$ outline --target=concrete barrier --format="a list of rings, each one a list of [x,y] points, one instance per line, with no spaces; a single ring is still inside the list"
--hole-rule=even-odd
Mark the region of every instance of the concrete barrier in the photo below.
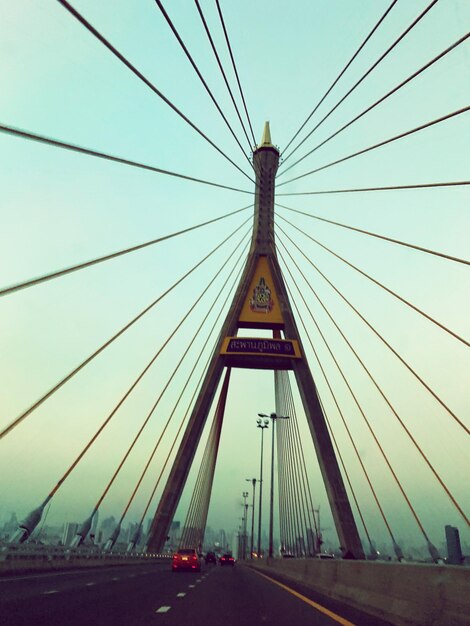
[[[269,559],[244,563],[267,574],[272,573],[301,583],[324,595],[346,603],[398,626],[470,626],[470,569],[460,566],[405,563],[303,559],[294,559],[287,561],[280,559]]]

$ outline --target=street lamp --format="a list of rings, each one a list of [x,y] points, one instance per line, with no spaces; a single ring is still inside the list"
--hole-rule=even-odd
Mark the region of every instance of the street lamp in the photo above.
[[[257,414],[264,419],[269,417],[272,421],[272,444],[271,467],[271,474],[270,497],[270,513],[269,536],[269,552],[268,554],[271,559],[273,556],[273,519],[274,497],[274,452],[275,430],[275,423],[277,419],[289,419],[289,416],[280,416],[275,413],[271,413],[268,417],[266,414]]]
[[[261,451],[260,474],[260,485],[259,504],[258,527],[258,539],[257,552],[259,558],[261,555],[261,532],[262,510],[262,498],[263,476],[263,449],[264,429],[268,428],[269,424],[269,419],[257,419],[257,428],[261,428]]]
[[[244,491],[242,495],[244,500],[244,504],[243,505],[244,509],[243,526],[243,550],[242,548],[243,560],[247,559],[246,558],[246,554],[247,534],[247,514],[248,508],[247,499],[249,495],[249,493],[245,491]]]
[[[247,478],[246,481],[251,482],[252,486],[252,509],[251,530],[250,553],[250,559],[253,559],[254,535],[254,523],[255,501],[255,490],[257,479],[253,478],[251,479]]]

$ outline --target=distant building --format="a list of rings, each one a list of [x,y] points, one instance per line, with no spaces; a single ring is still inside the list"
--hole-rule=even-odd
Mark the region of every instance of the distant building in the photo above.
[[[448,556],[447,561],[450,564],[461,565],[463,562],[463,558],[460,540],[459,532],[457,528],[450,525],[446,525],[445,530],[447,546],[447,552]]]
[[[77,533],[78,527],[78,523],[74,522],[65,522],[64,529],[62,539],[62,544],[67,547],[68,547],[73,539]]]

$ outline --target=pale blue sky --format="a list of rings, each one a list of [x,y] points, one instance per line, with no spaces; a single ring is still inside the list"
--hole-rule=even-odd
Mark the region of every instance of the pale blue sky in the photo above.
[[[167,169],[252,191],[253,185],[206,143],[53,0],[0,0],[0,122]],[[184,228],[248,205],[251,196],[191,183],[0,135],[0,287]],[[10,421],[249,217],[249,211],[199,231],[0,300],[0,426]],[[222,5],[257,140],[266,120],[270,120],[273,142],[282,149],[389,4],[381,0],[296,0],[287,11],[285,2],[224,1]],[[178,290],[0,443],[0,516],[15,508],[21,515],[36,506],[211,279],[248,227],[244,229]],[[74,6],[243,169],[248,165],[178,46],[154,2],[76,0]],[[470,226],[468,189],[451,189],[279,198],[280,203],[467,259]],[[464,421],[469,422],[468,349],[296,234],[294,239]],[[470,336],[468,268],[278,210],[281,214],[465,337]],[[312,268],[301,262],[305,272],[454,493],[468,512],[468,448],[463,432],[343,304]],[[411,137],[278,189],[285,192],[468,179],[468,113]],[[279,182],[468,105],[470,50],[468,41],[286,175]],[[215,286],[91,452],[54,499],[49,517],[81,519],[89,512],[122,453],[154,401],[217,292]],[[256,413],[274,410],[272,373],[237,371],[233,374],[209,519],[211,526],[237,527],[244,479],[258,474],[259,433],[254,430]],[[303,287],[312,311],[324,331],[436,543],[441,542],[445,523],[464,526],[310,293]],[[440,0],[422,21],[304,146],[310,149],[469,30],[470,6],[465,0]],[[304,316],[341,402],[398,536],[420,543],[419,535],[310,319]],[[164,4],[244,145],[243,137],[193,3],[179,0]],[[423,0],[401,0],[314,118],[317,122],[427,5]],[[147,438],[135,452],[103,506],[101,515],[118,515],[194,361],[190,357],[149,425]],[[386,537],[313,355],[305,342],[314,375],[344,452],[374,537]],[[332,526],[311,443],[307,443],[315,502],[321,504],[326,526]],[[201,2],[231,80],[232,76],[212,0]],[[128,517],[137,519],[160,464],[158,460]],[[195,356],[207,340],[203,332],[191,353]],[[175,415],[174,433],[182,416],[182,408]]]

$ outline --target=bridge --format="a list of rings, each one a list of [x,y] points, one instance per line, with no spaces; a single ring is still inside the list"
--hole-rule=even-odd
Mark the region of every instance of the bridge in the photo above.
[[[5,9],[0,28],[5,100],[0,115],[2,166],[0,304],[2,334],[0,428],[0,613],[7,624],[161,623],[384,624],[464,624],[468,618],[468,405],[469,338],[468,85],[470,8],[462,1],[363,2],[359,11],[337,0],[327,4],[298,2],[290,10],[261,3],[240,8],[218,0],[179,7],[158,1],[144,5],[56,1],[41,6],[22,0]],[[183,547],[237,557],[234,569],[203,563],[201,573],[171,573],[171,554]]]

